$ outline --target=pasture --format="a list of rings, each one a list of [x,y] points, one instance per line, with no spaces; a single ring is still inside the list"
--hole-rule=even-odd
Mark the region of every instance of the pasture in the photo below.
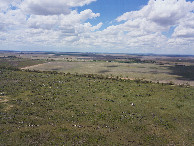
[[[67,73],[71,73],[76,74],[74,73],[83,74],[101,74],[105,76],[111,76],[123,78],[136,79],[142,79],[155,82],[167,83],[172,82],[175,84],[189,84],[194,87],[194,77],[193,73],[194,69],[194,66],[188,66],[166,65],[168,64],[162,65],[154,63],[121,63],[117,62],[95,61],[74,61],[70,62],[66,61],[53,61],[55,62],[50,62],[38,65],[28,67],[24,68],[27,69],[45,71],[55,71]]]
[[[156,81],[160,77],[162,81],[162,73],[165,79],[169,74],[169,79],[173,77],[173,73],[167,66],[147,63],[124,63],[100,61],[93,61],[81,62],[75,61],[71,62],[67,61],[57,60],[52,61],[35,59],[11,57],[2,57],[0,63],[0,141],[1,145],[135,145],[193,145],[193,138],[194,130],[193,126],[194,116],[194,87],[187,85],[177,85],[149,82],[151,81],[141,80],[143,74],[148,78],[154,79],[154,73],[156,73]],[[190,76],[190,71],[185,77],[180,68],[183,67],[188,68],[184,66],[174,66],[177,76],[186,78],[191,81],[193,76]],[[134,77],[133,81],[125,78],[129,78]]]

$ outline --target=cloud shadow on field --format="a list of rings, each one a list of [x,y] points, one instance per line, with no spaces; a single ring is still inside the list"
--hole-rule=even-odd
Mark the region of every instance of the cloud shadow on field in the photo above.
[[[111,72],[108,70],[101,70],[97,73],[103,73],[101,74],[106,73]]]
[[[54,71],[58,71],[62,69],[63,68],[54,68],[50,70]]]
[[[110,65],[106,67],[110,68],[115,68],[119,66],[117,65]]]
[[[194,68],[193,64],[192,66],[176,65],[174,66],[169,67],[169,70],[172,72],[169,74],[173,75],[177,75],[180,76],[176,78],[180,80],[194,81]]]

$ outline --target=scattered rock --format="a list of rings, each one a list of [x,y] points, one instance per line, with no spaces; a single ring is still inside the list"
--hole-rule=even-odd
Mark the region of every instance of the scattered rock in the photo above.
[[[135,106],[135,104],[133,103],[131,103],[131,106]]]

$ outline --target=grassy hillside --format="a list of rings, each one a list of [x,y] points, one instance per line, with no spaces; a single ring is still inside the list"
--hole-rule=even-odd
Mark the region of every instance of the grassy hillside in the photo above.
[[[193,139],[194,101],[194,87],[172,86],[165,84],[156,84],[148,82],[143,82],[139,80],[132,81],[126,80],[109,79],[101,76],[93,75],[75,75],[52,72],[32,72],[1,68],[0,71],[0,141],[1,145],[165,145],[169,144],[176,145],[192,145]]]

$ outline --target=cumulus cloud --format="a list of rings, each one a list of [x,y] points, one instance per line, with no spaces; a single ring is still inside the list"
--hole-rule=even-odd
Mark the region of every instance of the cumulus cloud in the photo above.
[[[149,0],[148,4],[141,8],[140,10],[136,11],[127,12],[115,19],[118,23],[112,24],[106,28],[102,29],[103,22],[93,24],[89,19],[97,19],[100,17],[100,13],[94,13],[90,8],[79,12],[73,8],[80,7],[89,4],[97,0],[59,0],[55,2],[51,0],[0,0],[0,44],[22,44],[31,44],[39,46],[45,45],[46,46],[64,48],[62,47],[75,48],[94,48],[96,49],[101,48],[102,50],[109,49],[118,50],[120,49],[133,52],[162,52],[166,53],[171,52],[175,52],[178,47],[182,48],[184,50],[194,48],[194,2],[188,2],[185,0]]]
[[[17,7],[21,4],[22,0],[0,0],[0,11],[3,12],[1,11],[6,12],[9,10],[13,8],[16,8]]]
[[[7,37],[9,40],[15,42],[32,43],[36,44],[40,42],[44,42],[45,44],[49,44],[58,45],[61,43],[77,41],[79,40],[79,36],[83,33],[94,31],[99,29],[103,25],[100,23],[95,26],[91,25],[89,22],[85,22],[89,19],[92,19],[100,16],[100,13],[94,13],[89,9],[84,10],[78,13],[76,10],[71,10],[72,7],[74,7],[86,5],[96,0],[61,0],[54,2],[50,0],[44,0],[40,1],[36,0],[26,0],[22,1],[20,0],[10,1],[6,0],[1,0],[2,2],[0,6],[4,7],[7,6],[6,12],[0,12],[0,31],[5,33],[1,33],[0,37],[2,38],[0,41],[6,40]]]
[[[147,12],[147,18],[152,21],[158,24],[158,25],[165,26],[174,25],[178,23],[181,19],[185,17],[186,14],[190,12],[194,8],[192,3],[191,2],[187,2],[184,0],[160,0],[154,1],[156,0],[152,0],[148,3]],[[152,9],[151,10],[151,11],[148,10]]]
[[[194,8],[194,2],[188,2],[184,0],[150,0],[146,6],[139,10],[135,11],[127,12],[117,18],[116,21],[121,22],[121,24],[116,26],[109,27],[106,31],[109,29],[114,29],[114,31],[111,30],[110,33],[111,34],[115,31],[123,31],[128,37],[130,42],[134,36],[138,42],[136,42],[141,49],[141,43],[145,45],[142,47],[146,47],[146,43],[151,48],[161,48],[161,46],[173,49],[178,46],[174,44],[184,44],[182,45],[189,44],[194,44],[192,43],[194,36],[194,12],[193,14]],[[164,36],[162,32],[168,32],[172,26],[175,27],[174,32],[172,32],[172,38],[167,38],[171,36]],[[130,43],[129,43],[131,45],[135,43]]]
[[[60,33],[59,37],[60,39],[65,38],[69,41],[68,37],[76,36],[78,37],[77,39],[73,38],[73,40],[77,40],[79,39],[78,35],[80,35],[83,33],[94,31],[98,29],[102,26],[102,23],[97,24],[99,25],[93,26],[88,22],[87,23],[85,22],[86,20],[95,18],[100,16],[100,14],[98,13],[93,13],[92,10],[89,9],[82,11],[79,13],[75,10],[71,11],[71,13],[67,15],[62,15],[64,14],[58,15],[51,15],[47,16],[41,15],[31,15],[27,22],[29,28],[36,29],[52,30]]]
[[[0,31],[7,31],[9,29],[18,29],[18,27],[19,27],[24,24],[25,24],[26,20],[25,22],[26,17],[25,19],[26,16],[21,12],[22,11],[18,9],[18,10],[7,11],[6,13],[0,13]]]
[[[185,38],[194,38],[194,29],[190,28],[187,28],[183,26],[180,26],[176,28],[174,34],[173,35],[174,37]]]
[[[71,11],[71,7],[83,6],[92,2],[96,0],[58,0],[54,2],[52,1],[54,0],[23,0],[25,1],[21,4],[21,8],[28,13],[38,15],[54,15],[65,14],[69,14]]]
[[[28,13],[38,15],[50,15],[65,14],[69,14],[71,10],[70,9],[65,2],[61,1],[60,0],[53,3],[53,1],[51,0],[27,0],[22,3],[21,8]]]
[[[194,13],[191,13],[187,15],[187,17],[182,20],[179,25],[178,24],[174,31],[173,36],[173,37],[184,38],[193,38],[194,41]]]
[[[140,18],[143,18],[147,20],[147,21],[154,22],[159,25],[166,27],[164,26],[174,25],[176,24],[189,13],[190,13],[190,11],[194,10],[194,3],[188,2],[187,2],[184,0],[150,0],[148,4],[149,5],[144,6],[141,10],[137,11],[128,12],[123,14],[123,15],[118,17],[116,20],[120,22],[120,21],[127,20],[132,20]]]
[[[3,11],[1,10],[6,10],[9,6],[9,4],[14,0],[0,0],[0,10]]]

